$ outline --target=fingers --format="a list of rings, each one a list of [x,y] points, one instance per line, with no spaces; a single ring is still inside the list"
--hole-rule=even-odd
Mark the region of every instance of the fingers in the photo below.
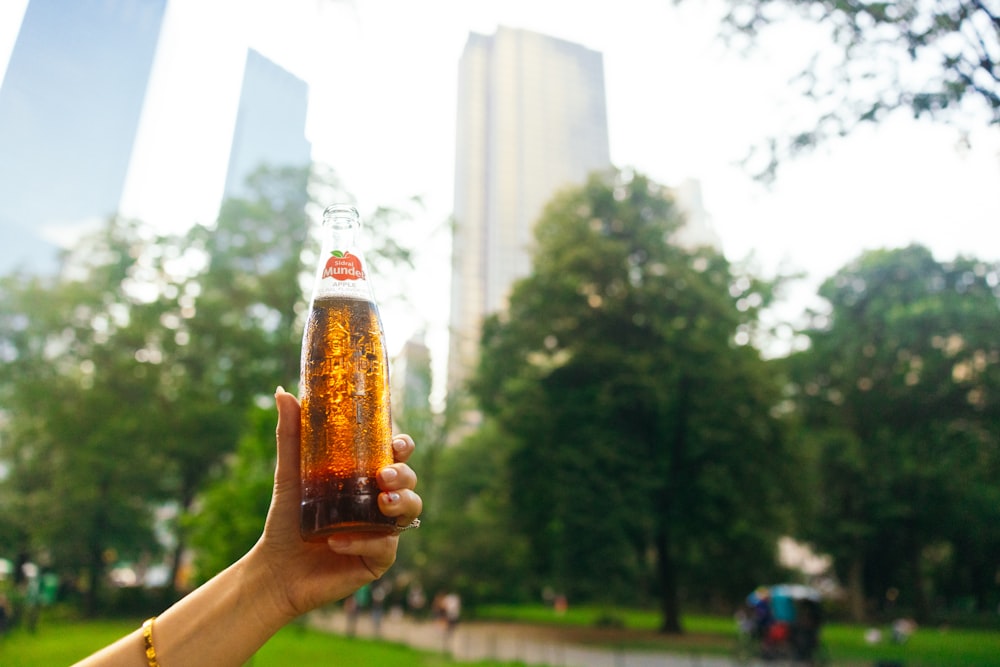
[[[417,479],[416,473],[405,463],[395,463],[380,469],[378,473],[378,483],[380,488],[384,491],[393,491],[401,489],[416,489]]]
[[[329,537],[328,542],[329,549],[335,553],[343,555],[360,556],[370,562],[386,569],[391,565],[395,558],[398,538],[395,534],[375,533],[342,533]],[[373,569],[372,565],[367,565],[369,570]],[[377,572],[375,576],[379,576],[382,572]]]
[[[392,443],[394,452],[394,460],[399,463],[404,463],[410,458],[415,448],[414,442],[410,436],[405,434],[400,434],[395,436]]]
[[[423,500],[414,492],[417,482],[417,477],[414,471],[405,463],[414,451],[414,442],[410,436],[401,433],[393,441],[393,445],[396,463],[392,464],[381,469],[378,474],[378,483],[382,491],[379,496],[378,501],[381,512],[387,516],[402,517],[401,525],[406,525],[421,513]]]
[[[407,489],[402,489],[398,491],[389,491],[380,493],[378,499],[379,509],[385,516],[402,517],[405,521],[397,521],[397,525],[405,526],[422,512],[422,499],[414,491]]]
[[[382,491],[379,495],[378,500],[380,511],[387,516],[402,517],[407,520],[401,525],[404,525],[419,515],[422,509],[422,501],[419,495],[414,492],[417,481],[417,476],[411,468],[404,463],[396,463],[381,469],[378,475],[378,482]]]

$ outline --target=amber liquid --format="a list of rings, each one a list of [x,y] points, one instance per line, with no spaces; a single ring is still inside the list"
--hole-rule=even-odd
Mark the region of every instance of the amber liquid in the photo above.
[[[389,531],[395,524],[395,519],[382,514],[377,506],[378,487],[374,477],[379,469],[393,462],[387,358],[379,315],[373,302],[339,297],[317,299],[313,304],[304,332],[301,363],[301,473],[302,491],[301,534],[305,540],[316,541],[336,532],[359,531]]]

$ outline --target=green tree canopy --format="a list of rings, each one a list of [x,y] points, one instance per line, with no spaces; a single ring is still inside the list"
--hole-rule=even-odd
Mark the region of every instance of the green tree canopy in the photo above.
[[[311,267],[308,210],[310,186],[307,170],[261,170],[250,183],[257,197],[225,202],[216,225],[192,228],[184,237],[160,237],[139,222],[112,218],[101,231],[81,241],[66,255],[61,274],[48,277],[13,275],[5,277],[0,302],[0,403],[3,407],[0,458],[5,475],[0,481],[0,526],[20,543],[3,547],[47,558],[53,568],[75,579],[80,569],[86,572],[89,609],[95,611],[106,568],[118,559],[159,558],[153,531],[154,507],[172,506],[178,514],[212,506],[195,502],[205,485],[226,473],[226,464],[246,431],[254,433],[258,423],[246,418],[261,395],[268,396],[278,384],[293,386],[297,379],[301,323],[307,300],[302,277]],[[310,184],[326,194],[336,186],[321,175]],[[173,564],[186,545],[184,531],[178,530]],[[266,448],[267,466],[273,466],[273,431]],[[394,258],[407,257],[404,250],[387,241]],[[238,451],[251,459],[258,451],[248,444]],[[235,471],[255,470],[254,461],[244,461]]]
[[[683,221],[667,190],[638,174],[619,172],[591,179],[585,187],[564,192],[549,204],[537,226],[533,274],[514,286],[506,312],[486,320],[480,362],[472,388],[483,410],[509,444],[507,474],[515,526],[528,540],[535,576],[576,598],[635,600],[652,589],[664,612],[663,630],[680,631],[680,591],[740,593],[773,565],[774,538],[784,527],[781,515],[791,457],[775,412],[779,397],[777,386],[750,340],[759,310],[769,299],[770,286],[736,274],[722,255],[708,247],[689,251],[669,241]]]
[[[930,613],[930,598],[973,596],[983,608],[989,596],[997,597],[996,565],[1000,550],[1000,494],[995,483],[1000,473],[1000,328],[1000,267],[970,258],[938,263],[926,248],[915,246],[902,249],[867,252],[824,283],[820,293],[830,304],[831,312],[816,315],[808,334],[812,346],[789,359],[795,399],[818,452],[817,510],[811,536],[817,545],[834,556],[841,575],[850,585],[855,616],[863,615],[865,600],[883,600],[889,588],[901,591],[900,601],[925,619]]]
[[[148,299],[134,279],[139,269],[138,259],[150,241],[138,225],[113,218],[102,232],[78,244],[67,272],[57,279],[12,274],[4,278],[0,298],[0,405],[4,406],[0,456],[7,473],[2,482],[4,524],[18,526],[19,544],[4,545],[36,558],[40,553],[52,569],[86,573],[87,609],[95,611],[103,572],[116,557],[133,559],[155,547],[150,504],[168,497],[159,473],[167,460],[159,445],[162,423],[152,411],[162,377],[157,345],[161,305]]]

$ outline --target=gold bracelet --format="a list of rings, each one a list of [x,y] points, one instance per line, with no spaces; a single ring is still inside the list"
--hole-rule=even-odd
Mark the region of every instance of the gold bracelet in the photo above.
[[[153,625],[156,618],[154,615],[142,623],[142,628],[146,659],[149,667],[160,667],[157,659],[156,652],[154,647],[152,633]]]

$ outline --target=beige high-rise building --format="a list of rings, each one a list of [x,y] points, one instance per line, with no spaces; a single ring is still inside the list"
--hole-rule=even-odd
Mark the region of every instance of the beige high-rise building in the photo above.
[[[584,183],[590,173],[611,167],[602,54],[573,43],[529,31],[499,27],[494,35],[470,34],[459,67],[451,305],[448,391],[460,386],[471,374],[477,360],[482,318],[504,308],[512,283],[530,273],[533,229],[545,205],[560,189]]]

